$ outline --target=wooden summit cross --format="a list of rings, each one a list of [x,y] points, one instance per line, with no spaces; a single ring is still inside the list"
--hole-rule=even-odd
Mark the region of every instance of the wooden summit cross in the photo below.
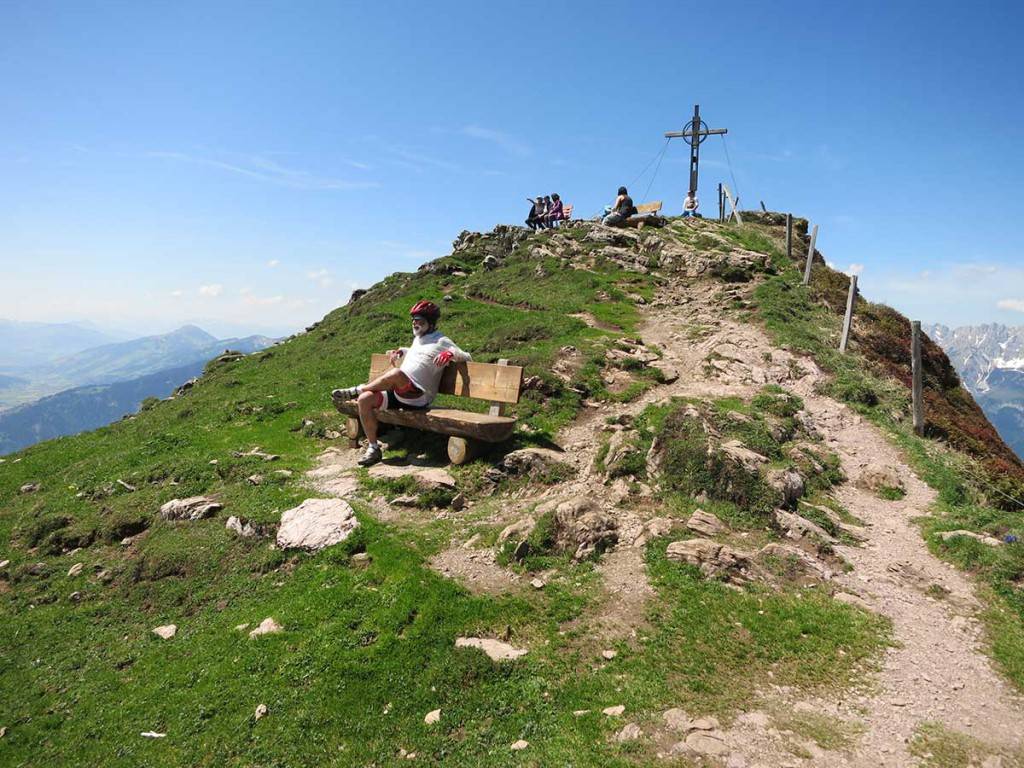
[[[709,129],[706,123],[701,120],[699,110],[699,105],[695,105],[693,117],[689,123],[685,125],[682,131],[671,131],[664,134],[666,138],[684,138],[691,148],[689,186],[689,192],[696,194],[698,182],[699,152],[699,145],[710,135],[721,135],[727,133],[727,129]]]

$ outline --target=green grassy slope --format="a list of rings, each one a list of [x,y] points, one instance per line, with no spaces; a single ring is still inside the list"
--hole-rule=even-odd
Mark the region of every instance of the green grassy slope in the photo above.
[[[623,703],[641,724],[670,705],[727,716],[765,682],[812,687],[849,680],[885,643],[885,629],[876,619],[816,592],[730,591],[664,559],[664,540],[649,545],[648,566],[656,591],[650,632],[621,646],[614,664],[595,660],[572,623],[598,599],[593,563],[561,564],[545,590],[495,598],[474,596],[426,568],[423,561],[447,541],[444,521],[413,529],[382,525],[358,507],[363,527],[351,541],[316,555],[282,553],[261,540],[234,539],[223,527],[229,513],[267,523],[312,494],[299,481],[340,421],[328,402],[331,388],[364,380],[370,353],[408,342],[408,307],[418,298],[448,296],[442,328],[480,361],[507,357],[544,381],[545,394],[528,390],[516,411],[528,428],[516,440],[542,443],[574,417],[584,397],[609,400],[633,397],[655,381],[640,377],[626,393],[608,393],[600,377],[606,345],[635,329],[638,317],[632,294],[650,298],[660,275],[628,272],[596,255],[597,246],[578,241],[593,269],[573,269],[554,256],[531,254],[552,237],[543,233],[502,252],[502,265],[489,271],[480,263],[496,242],[482,240],[418,273],[393,275],[301,336],[241,360],[213,365],[193,391],[102,430],[37,445],[0,463],[0,561],[0,645],[0,765],[390,765],[402,748],[438,765],[630,765],[651,757],[609,738],[622,723],[596,714],[604,707]],[[186,525],[155,521],[163,501],[200,493],[215,494],[226,507],[219,517]],[[457,634],[505,635],[531,653],[513,666],[494,665],[479,652],[452,647]],[[560,347],[572,344],[585,361],[569,387],[549,371]],[[284,624],[284,633],[251,641],[236,625],[255,625],[269,615]],[[777,249],[777,233],[753,228],[730,233],[741,244]],[[486,457],[455,472],[469,488],[490,459]],[[232,455],[256,446],[281,457],[276,463]],[[179,625],[175,639],[162,642],[150,629],[165,622]],[[583,312],[618,331],[600,331],[569,315]],[[354,568],[350,555],[365,548],[373,560],[367,569]],[[428,727],[422,717],[440,706],[442,722]],[[521,737],[532,744],[521,756],[507,747]],[[440,458],[445,447],[441,438],[423,441]],[[262,702],[270,713],[257,723],[252,712]],[[165,739],[143,739],[142,731],[167,733]],[[245,481],[257,471],[266,478],[259,486]],[[20,493],[24,483],[40,483],[40,491]],[[77,561],[86,567],[77,577],[66,574]]]

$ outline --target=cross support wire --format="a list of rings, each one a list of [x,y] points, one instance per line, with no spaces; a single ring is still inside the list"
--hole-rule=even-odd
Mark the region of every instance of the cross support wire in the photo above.
[[[697,191],[699,162],[699,145],[710,135],[723,135],[727,133],[727,129],[709,129],[706,123],[701,120],[699,110],[699,105],[694,105],[694,112],[692,120],[684,126],[683,131],[671,131],[664,134],[666,138],[683,138],[691,147],[689,182],[689,192],[695,195]]]

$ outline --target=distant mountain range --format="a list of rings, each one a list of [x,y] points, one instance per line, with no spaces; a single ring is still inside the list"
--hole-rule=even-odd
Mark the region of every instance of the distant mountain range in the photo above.
[[[164,397],[190,378],[199,374],[208,360],[229,349],[247,354],[272,345],[276,340],[264,336],[218,339],[195,326],[184,326],[171,333],[106,344],[75,352],[53,361],[7,369],[0,376],[0,455],[55,437],[72,434],[102,426],[138,409],[146,397]]]
[[[264,336],[251,336],[243,338],[218,339],[196,326],[186,325],[170,333],[99,345],[39,363],[0,366],[0,375],[21,379],[23,383],[13,383],[0,389],[0,409],[35,401],[41,397],[84,385],[104,384],[128,380],[210,359],[228,348],[247,353],[269,346],[274,340]]]
[[[21,322],[0,319],[0,370],[9,366],[23,367],[47,363],[55,359],[117,340],[110,335],[95,329],[72,323],[55,323]]]
[[[103,385],[89,385],[68,390],[0,413],[0,455],[19,450],[41,441],[61,436],[70,435],[104,426],[127,414],[136,412],[147,397],[166,397],[187,380],[202,373],[205,362],[198,361],[188,365],[163,371],[123,382]]]
[[[941,325],[934,325],[924,328],[925,332],[942,347],[958,372],[963,382],[1002,437],[1018,456],[1024,457],[1024,327],[1010,327],[997,324],[951,328]]]

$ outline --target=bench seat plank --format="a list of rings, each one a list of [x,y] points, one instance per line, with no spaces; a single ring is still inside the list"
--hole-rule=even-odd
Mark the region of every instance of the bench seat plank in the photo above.
[[[494,443],[505,441],[511,437],[516,423],[516,418],[442,408],[431,408],[423,411],[403,410],[377,411],[378,420],[383,423],[413,428],[442,434]],[[333,399],[334,404],[338,411],[350,417],[358,418],[358,408],[355,400],[345,400]]]

